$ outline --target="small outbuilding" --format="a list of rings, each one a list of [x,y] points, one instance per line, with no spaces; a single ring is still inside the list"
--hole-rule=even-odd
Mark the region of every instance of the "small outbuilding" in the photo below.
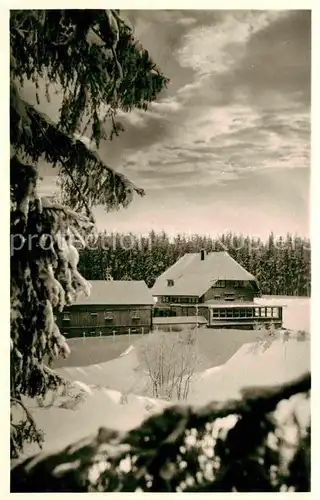
[[[152,328],[153,312],[154,300],[151,292],[144,281],[93,280],[88,282],[91,286],[91,295],[87,296],[83,294],[79,295],[74,304],[65,308],[62,313],[58,314],[57,321],[61,331],[69,338],[74,337],[109,335],[115,334],[142,333],[148,333]]]

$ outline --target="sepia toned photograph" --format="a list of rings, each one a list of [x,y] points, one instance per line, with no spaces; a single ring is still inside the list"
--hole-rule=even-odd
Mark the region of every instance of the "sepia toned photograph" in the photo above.
[[[113,10],[87,9],[10,10],[10,458],[10,493],[45,493],[158,492],[282,493],[311,491],[311,373],[310,352],[311,256],[310,217],[311,133],[311,10],[195,10]]]

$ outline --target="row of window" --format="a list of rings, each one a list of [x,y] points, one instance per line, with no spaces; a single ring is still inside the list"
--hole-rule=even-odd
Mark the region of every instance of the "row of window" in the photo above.
[[[107,330],[102,331],[97,328],[97,329],[85,331],[80,331],[82,332],[77,331],[75,336],[80,338],[81,334],[83,338],[90,336],[88,337],[97,337],[108,336],[112,334],[115,335],[127,335],[140,333],[141,334],[148,333],[150,328],[146,328],[142,326],[137,328],[135,327],[124,328],[124,327],[118,328],[120,327],[111,327],[106,331]],[[69,335],[69,339],[70,337],[70,332]],[[113,328],[115,329],[110,329]]]
[[[183,303],[194,304],[198,303],[198,298],[196,297],[187,297],[167,296],[163,296],[161,300],[162,303],[177,303],[181,304]],[[214,295],[214,300],[234,301],[236,297],[234,293],[224,293],[223,296],[219,295]],[[244,296],[241,296],[237,297],[238,300],[243,301],[245,297]]]
[[[198,303],[198,298],[196,297],[183,297],[171,296],[173,297],[168,296],[163,296],[160,300],[164,303],[185,303],[194,304]]]
[[[255,308],[251,308],[217,309],[213,309],[212,314],[213,318],[266,318],[264,317],[271,318],[279,318],[279,307],[269,307],[263,308],[257,307]]]
[[[104,319],[107,321],[113,320],[114,318],[113,312],[111,311],[106,311],[104,314]],[[138,311],[133,311],[132,314],[132,319],[140,319],[140,312]],[[70,313],[64,313],[63,316],[63,321],[69,321],[71,320],[71,316]],[[90,313],[90,315],[93,319],[94,318],[98,316],[98,313]]]
[[[234,280],[235,281],[225,280],[219,280],[213,284],[213,288],[223,288],[227,287],[238,288],[244,287],[245,285],[244,281]]]
[[[219,280],[214,283],[213,288],[224,288],[227,286],[231,286],[234,288],[244,287],[244,281],[236,280],[231,280],[233,281],[227,280]],[[174,285],[174,280],[172,279],[168,279],[167,282],[168,287],[173,287]]]

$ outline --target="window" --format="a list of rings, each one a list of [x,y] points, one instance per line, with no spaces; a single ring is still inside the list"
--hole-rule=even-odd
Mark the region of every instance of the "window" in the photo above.
[[[233,310],[232,309],[228,309],[227,312],[227,316],[228,318],[232,318],[233,316]]]
[[[140,313],[137,309],[136,311],[133,311],[132,318],[133,319],[140,319]]]
[[[168,287],[170,287],[174,286],[174,280],[170,279],[168,279],[167,282]]]
[[[235,294],[233,293],[225,293],[224,296],[225,300],[230,301],[234,301],[235,299]]]
[[[266,315],[268,316],[266,317],[270,317],[268,318],[272,317],[272,308],[269,307],[266,309],[267,313]]]
[[[104,319],[108,321],[113,320],[113,313],[110,311],[106,311],[104,317]]]
[[[235,281],[234,280],[233,285],[235,288],[240,288],[244,286],[244,285],[243,281]]]
[[[70,321],[71,317],[70,319],[70,314],[68,313],[64,313],[63,316],[63,321]]]
[[[212,286],[215,288],[225,288],[226,284],[225,280],[219,280]]]
[[[214,318],[219,318],[219,309],[214,309],[212,312],[213,319]]]
[[[241,310],[240,308],[240,316],[241,318],[245,318],[246,316],[246,311],[243,307]]]
[[[239,318],[240,316],[240,310],[238,309],[234,309],[234,310],[233,314],[234,318]]]
[[[93,312],[94,313],[90,313],[91,324],[93,325],[97,325],[98,315],[97,313]]]
[[[255,317],[260,317],[260,308],[256,307],[255,310]]]
[[[247,316],[248,318],[252,318],[253,316],[253,309],[248,309],[246,310],[247,312]]]
[[[273,308],[272,309],[272,317],[277,318],[279,317],[279,308],[275,307]]]
[[[225,318],[227,314],[226,315],[226,310],[225,309],[221,309],[220,312],[220,318]]]
[[[261,317],[265,317],[266,315],[266,308],[261,308]]]
[[[220,300],[221,298],[221,296],[219,295],[214,295],[214,300]]]

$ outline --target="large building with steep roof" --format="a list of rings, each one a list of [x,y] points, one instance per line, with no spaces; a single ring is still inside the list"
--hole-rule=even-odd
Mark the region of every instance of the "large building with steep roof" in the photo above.
[[[175,316],[180,317],[191,316],[204,317],[207,321],[208,326],[236,326],[251,327],[258,323],[267,323],[274,322],[277,327],[282,325],[282,307],[266,307],[256,304],[253,300],[261,295],[257,279],[232,258],[227,252],[217,252],[207,253],[203,250],[198,253],[187,253],[161,275],[157,279],[151,291],[156,303],[154,315],[158,317],[170,317]]]
[[[152,293],[159,303],[205,303],[209,301],[227,302],[234,301],[251,301],[260,294],[258,284],[256,279],[252,274],[247,271],[226,252],[214,252],[207,254],[203,250],[199,253],[190,253],[186,254],[162,274],[156,281],[152,289]]]

